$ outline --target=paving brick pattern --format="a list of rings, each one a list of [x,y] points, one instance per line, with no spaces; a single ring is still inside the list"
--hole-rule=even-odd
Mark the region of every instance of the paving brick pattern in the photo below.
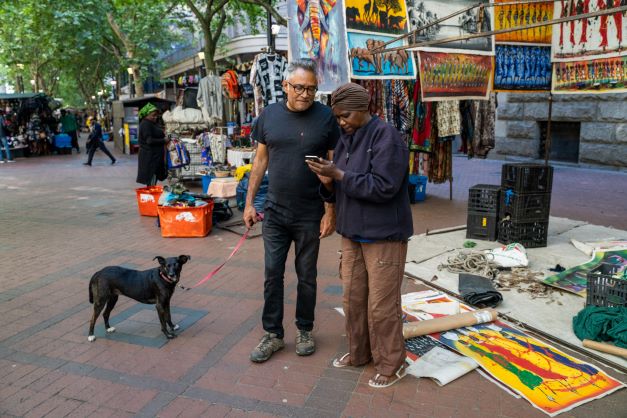
[[[178,338],[162,344],[156,311],[121,297],[112,315],[127,338],[115,338],[102,332],[93,344],[86,341],[91,308],[87,298],[87,285],[92,273],[109,264],[141,269],[154,267],[153,256],[187,254],[193,257],[183,270],[182,283],[191,285],[227,257],[240,237],[217,227],[206,239],[162,239],[153,219],[137,215],[135,191],[136,158],[120,155],[114,167],[98,152],[92,167],[82,166],[85,154],[21,159],[15,164],[0,166],[0,252],[3,261],[0,282],[0,382],[0,416],[119,417],[129,416],[164,417],[260,417],[283,416],[314,417],[352,416],[393,417],[545,417],[524,400],[515,399],[475,372],[440,388],[428,379],[407,378],[391,388],[374,390],[366,384],[374,369],[333,369],[331,360],[346,349],[342,318],[332,309],[341,304],[337,262],[338,236],[325,239],[321,247],[315,334],[319,350],[311,357],[298,357],[294,352],[295,275],[291,256],[286,273],[286,347],[265,364],[252,364],[247,357],[262,334],[260,316],[263,302],[262,239],[252,238],[215,279],[192,291],[177,290],[172,300],[181,321],[195,314]],[[560,167],[556,168],[551,214],[627,229],[626,206],[627,174],[616,172]],[[454,200],[448,201],[448,185],[427,185],[428,201],[413,206],[415,231],[465,224],[467,188],[478,183],[499,183],[501,161],[455,159]],[[622,391],[562,415],[566,417],[627,417],[627,391]]]

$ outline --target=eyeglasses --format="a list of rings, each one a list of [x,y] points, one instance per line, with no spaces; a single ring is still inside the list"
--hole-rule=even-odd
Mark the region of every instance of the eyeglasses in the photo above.
[[[289,82],[286,82],[294,89],[295,93],[300,95],[304,93],[306,91],[308,95],[313,95],[317,92],[318,88],[319,87],[315,86],[306,87],[302,85],[295,85]]]

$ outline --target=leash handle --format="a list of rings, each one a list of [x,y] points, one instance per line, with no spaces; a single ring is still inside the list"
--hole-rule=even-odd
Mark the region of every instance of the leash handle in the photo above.
[[[181,288],[185,290],[189,290],[197,287],[209,280],[222,269],[225,264],[237,253],[245,241],[248,237],[251,228],[248,228],[239,241],[231,253],[225,261],[215,268],[207,275],[202,279],[194,285],[190,287],[185,287],[181,286]]]

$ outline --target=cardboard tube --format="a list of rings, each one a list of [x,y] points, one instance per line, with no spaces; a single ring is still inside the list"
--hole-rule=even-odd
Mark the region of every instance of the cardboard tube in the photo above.
[[[441,332],[468,326],[494,321],[497,317],[497,311],[493,309],[484,309],[475,311],[441,317],[422,321],[406,323],[403,327],[403,335],[405,339],[437,332]]]
[[[627,349],[622,348],[611,344],[585,339],[583,341],[583,346],[588,348],[607,353],[619,356],[627,359]]]

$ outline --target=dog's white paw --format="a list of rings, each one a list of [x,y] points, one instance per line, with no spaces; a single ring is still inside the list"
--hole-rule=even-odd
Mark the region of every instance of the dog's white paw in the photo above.
[[[88,340],[89,342],[93,342],[96,338],[94,335],[90,335],[89,337],[88,335]]]
[[[115,327],[110,327],[106,329],[107,333],[111,333],[115,332],[116,328],[115,330]]]
[[[178,330],[180,328],[178,324],[175,324],[173,328],[173,330]]]

